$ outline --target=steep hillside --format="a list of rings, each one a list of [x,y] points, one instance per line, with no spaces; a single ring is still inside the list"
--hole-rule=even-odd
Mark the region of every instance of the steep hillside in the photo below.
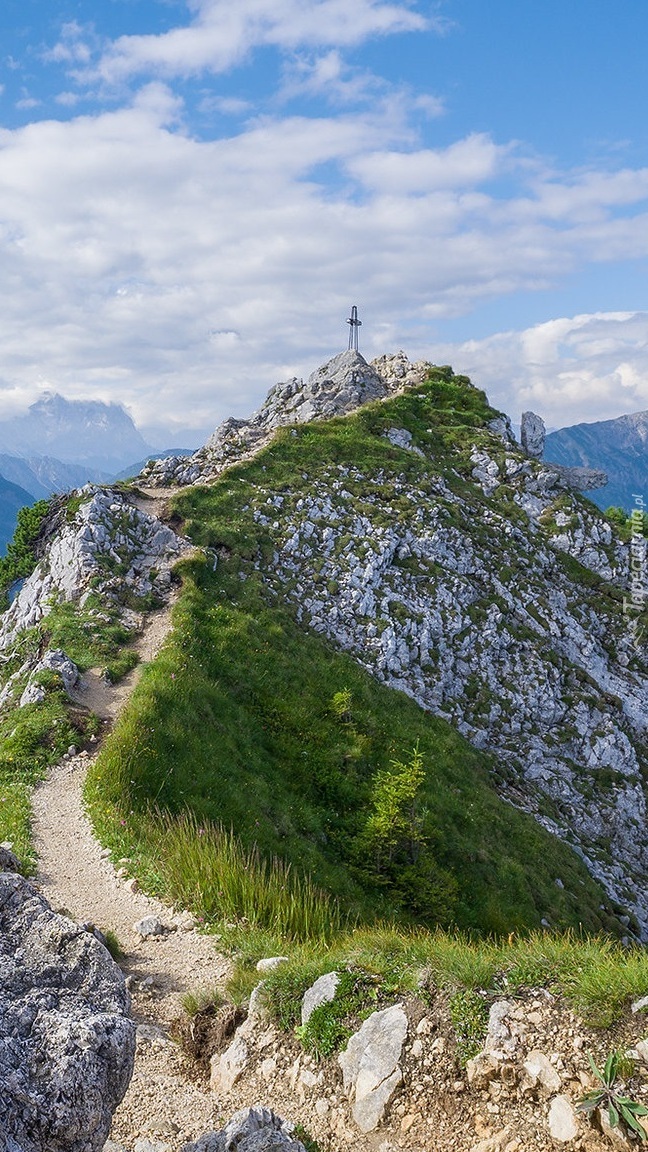
[[[152,796],[159,763],[174,763],[155,792],[173,810],[187,801],[201,816],[221,817],[278,852],[307,862],[328,886],[332,875],[317,858],[342,858],[353,877],[372,868],[359,852],[385,755],[404,760],[415,739],[432,741],[425,751],[428,790],[420,799],[429,820],[421,833],[440,903],[435,911],[468,924],[475,909],[458,911],[483,862],[495,905],[509,908],[495,928],[514,923],[513,907],[532,874],[543,875],[540,858],[550,859],[554,892],[565,884],[547,841],[533,856],[508,835],[506,863],[492,853],[488,818],[477,785],[432,738],[433,715],[449,722],[477,748],[490,754],[488,776],[500,795],[572,847],[608,893],[608,899],[643,936],[648,926],[644,887],[648,858],[645,818],[645,654],[635,650],[619,589],[627,581],[628,552],[593,506],[565,489],[560,474],[521,455],[505,423],[467,379],[429,368],[395,396],[403,377],[377,373],[345,353],[305,387],[281,385],[251,422],[226,423],[193,461],[156,465],[191,487],[175,504],[190,536],[218,556],[218,564],[192,570],[193,589],[184,601],[180,645],[145,686],[104,764],[121,781],[134,742],[140,749],[134,782],[119,802],[128,809]],[[345,652],[379,680],[418,704],[397,742],[393,739],[402,696],[374,705],[385,726],[360,754],[346,748],[336,768],[309,743],[337,693],[349,691],[350,744],[377,723],[357,716],[350,664],[326,676],[312,646],[318,636],[318,653]],[[366,389],[384,397],[343,418],[324,421],[321,404],[353,408]],[[474,827],[474,838],[463,843],[437,775],[461,798],[456,820]],[[407,859],[401,855],[393,878],[378,877],[392,896]],[[301,408],[318,422],[276,431],[278,425],[299,418]],[[411,888],[419,887],[426,853],[416,856]],[[237,453],[250,460],[213,482]],[[525,905],[540,918],[548,889]],[[521,879],[509,901],[502,870]],[[489,899],[479,898],[483,928],[491,915]],[[213,481],[207,489],[195,485],[204,475]],[[290,398],[282,413],[277,397]]]
[[[569,466],[583,466],[603,469],[609,475],[609,483],[591,496],[599,507],[620,506],[629,512],[635,507],[637,494],[645,499],[648,488],[648,412],[641,412],[611,420],[580,424],[550,433],[546,440],[545,455],[547,460]]]

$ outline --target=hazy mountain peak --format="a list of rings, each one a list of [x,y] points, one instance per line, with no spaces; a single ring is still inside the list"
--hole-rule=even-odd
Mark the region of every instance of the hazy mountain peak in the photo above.
[[[55,392],[45,392],[29,408],[26,414],[0,424],[0,447],[15,455],[47,455],[63,461],[77,463],[92,462],[93,466],[108,472],[114,472],[147,453],[149,446],[136,428],[131,417],[120,404],[95,400],[70,400]]]

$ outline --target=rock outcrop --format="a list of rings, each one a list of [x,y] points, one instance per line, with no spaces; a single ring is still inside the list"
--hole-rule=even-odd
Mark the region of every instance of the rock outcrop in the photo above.
[[[120,490],[88,485],[71,498],[75,503],[61,502],[44,526],[43,541],[37,565],[0,621],[0,653],[8,653],[17,648],[20,637],[39,624],[58,602],[76,602],[83,610],[94,595],[96,603],[87,609],[89,618],[105,623],[109,611],[131,632],[141,624],[141,616],[130,606],[152,595],[161,603],[169,596],[172,580],[171,571],[177,560],[191,550],[191,545],[155,517],[143,512]],[[79,671],[63,650],[51,649],[39,655],[32,650],[4,685],[0,694],[0,706],[18,702],[22,706],[39,702],[46,695],[42,685],[43,674],[55,674],[68,695],[72,696],[79,682]]]
[[[547,468],[556,475],[565,487],[582,491],[592,491],[606,486],[608,482],[608,475],[603,470],[579,466],[575,467],[558,464],[546,464]],[[531,412],[523,412],[521,420],[521,443],[523,451],[531,458],[540,461],[545,453],[546,433],[544,422],[541,417]]]
[[[543,455],[546,437],[546,431],[544,422],[541,417],[530,411],[522,412],[521,423],[521,443],[523,451],[532,458],[541,459]]]
[[[3,617],[0,627],[0,649],[8,648],[19,633],[37,624],[50,609],[52,599],[57,597],[64,601],[79,600],[92,589],[108,597],[127,591],[139,598],[153,592],[163,596],[168,590],[171,580],[170,569],[175,562],[190,546],[159,520],[141,511],[123,494],[116,490],[88,485],[78,495],[78,508],[70,520],[63,520],[51,536],[41,560]]]
[[[266,445],[279,427],[347,414],[368,401],[383,399],[403,388],[421,382],[425,377],[429,366],[423,362],[411,364],[403,352],[393,356],[384,356],[369,364],[357,351],[349,350],[338,355],[312,373],[306,382],[296,378],[275,385],[259,410],[248,420],[226,419],[202,448],[191,457],[171,457],[156,462],[141,474],[148,485],[189,484],[209,481],[217,476],[229,464],[253,455]]]
[[[129,1001],[122,974],[96,937],[52,910],[27,880],[10,870],[0,872],[0,967],[3,974],[0,989],[0,1148],[5,1152],[99,1152],[106,1140],[115,1108],[124,1096],[133,1069],[135,1024],[128,1018]],[[0,866],[12,866],[15,862],[6,852]]]
[[[352,1103],[352,1114],[355,1122],[362,1132],[370,1132],[378,1126],[403,1079],[403,1074],[400,1062],[404,1043],[407,1037],[408,1025],[407,1017],[401,1005],[395,1005],[384,1010],[375,1012],[365,1020],[358,1032],[351,1037],[346,1048],[339,1056],[338,1061],[343,1073],[344,1089]]]

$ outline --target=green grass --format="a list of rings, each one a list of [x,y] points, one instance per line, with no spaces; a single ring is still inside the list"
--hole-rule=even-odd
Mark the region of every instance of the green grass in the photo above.
[[[60,688],[50,687],[43,702],[27,705],[11,712],[0,721],[0,841],[6,840],[11,842],[26,871],[32,871],[35,865],[35,857],[30,835],[31,789],[43,777],[47,767],[57,762],[70,745],[81,746],[97,729],[96,719],[79,710],[70,711],[66,696]]]
[[[527,816],[500,802],[492,782],[492,761],[472,748],[446,724],[425,713],[407,697],[384,688],[351,659],[301,631],[287,610],[267,604],[253,571],[241,582],[238,561],[231,557],[214,571],[196,560],[184,565],[185,587],[175,611],[175,629],[158,661],[146,668],[130,704],[104,748],[90,782],[89,800],[103,838],[126,823],[129,855],[141,839],[143,856],[150,854],[151,804],[178,818],[188,809],[197,822],[232,827],[247,849],[257,844],[263,858],[281,858],[339,899],[350,915],[421,917],[416,901],[425,897],[421,918],[489,932],[534,927],[543,915],[566,926],[606,927],[597,907],[605,900],[574,853]],[[411,751],[418,741],[427,775],[421,799],[429,863],[429,890],[409,896],[376,874],[363,852],[364,834],[375,775]],[[337,716],[333,697],[343,689],[352,695],[352,722]],[[214,913],[207,899],[200,913],[209,919]],[[555,886],[555,877],[562,877],[565,889]]]
[[[4,771],[0,775],[0,841],[10,843],[24,870],[29,873],[34,870],[36,861],[31,838],[31,793],[35,775],[21,777],[10,772]]]
[[[344,479],[350,490],[369,488],[394,501],[393,477],[425,484],[430,465],[414,454],[393,448],[381,433],[395,424],[405,426],[456,484],[456,468],[475,442],[495,443],[482,425],[495,414],[481,392],[441,372],[424,387],[383,404],[371,404],[349,417],[279,432],[272,445],[248,464],[230,469],[215,486],[184,491],[174,505],[190,536],[219,559],[182,561],[183,590],[174,614],[174,631],[154,664],[146,668],[130,704],[106,746],[89,781],[88,796],[99,833],[107,842],[117,838],[160,894],[190,892],[192,908],[208,922],[219,922],[226,914],[205,877],[203,848],[195,860],[187,847],[170,854],[178,862],[173,872],[156,862],[170,855],[155,842],[158,809],[166,814],[165,835],[189,842],[187,819],[202,827],[234,829],[244,852],[258,848],[258,861],[283,861],[291,875],[329,894],[345,915],[365,921],[385,918],[499,934],[536,928],[544,916],[555,926],[618,931],[612,908],[577,856],[531,818],[499,800],[494,784],[500,765],[468,744],[446,723],[424,712],[405,695],[383,687],[354,660],[298,627],[293,611],[270,593],[260,571],[272,565],[273,538],[254,518],[254,508],[267,511],[267,495],[279,494],[289,501],[338,463],[356,470]],[[415,845],[403,835],[391,849],[389,869],[370,848],[367,824],[377,786],[395,761],[407,761],[418,744],[426,776],[417,798]],[[381,480],[358,481],[358,473]]]
[[[478,1046],[491,1001],[498,997],[513,996],[525,989],[544,988],[566,998],[588,1024],[603,1029],[615,1023],[627,1009],[631,1001],[648,993],[648,954],[640,947],[626,949],[608,938],[589,938],[570,933],[535,932],[526,937],[495,941],[424,929],[406,931],[392,926],[378,926],[339,936],[325,953],[311,944],[293,949],[290,960],[264,976],[264,996],[270,1012],[284,1029],[296,1024],[304,991],[323,973],[333,971],[362,974],[370,991],[363,1001],[364,1006],[375,1005],[376,996],[393,999],[414,995],[424,998],[439,991],[447,992],[457,1034],[463,1040],[465,1057]],[[243,981],[239,973],[233,974],[234,985]]]
[[[134,634],[120,621],[118,609],[108,605],[96,594],[90,596],[82,608],[75,602],[60,601],[54,605],[38,626],[39,635],[49,648],[61,648],[72,661],[83,671],[92,667],[113,668],[111,679],[117,679],[137,663],[137,654],[125,647]]]

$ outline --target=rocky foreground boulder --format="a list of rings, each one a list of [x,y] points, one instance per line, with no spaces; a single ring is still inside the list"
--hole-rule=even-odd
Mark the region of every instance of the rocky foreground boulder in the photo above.
[[[97,1152],[104,1147],[114,1111],[126,1092],[133,1068],[135,1041],[134,1022],[128,1018],[129,1000],[122,974],[103,945],[89,932],[62,915],[54,913],[32,884],[14,870],[18,862],[4,848],[0,855],[0,1152]]]
[[[261,1106],[242,1109],[236,1113],[223,1129],[205,1134],[195,1142],[185,1146],[182,1152],[306,1152],[305,1146],[292,1136],[292,1129],[277,1115],[271,1109]]]

